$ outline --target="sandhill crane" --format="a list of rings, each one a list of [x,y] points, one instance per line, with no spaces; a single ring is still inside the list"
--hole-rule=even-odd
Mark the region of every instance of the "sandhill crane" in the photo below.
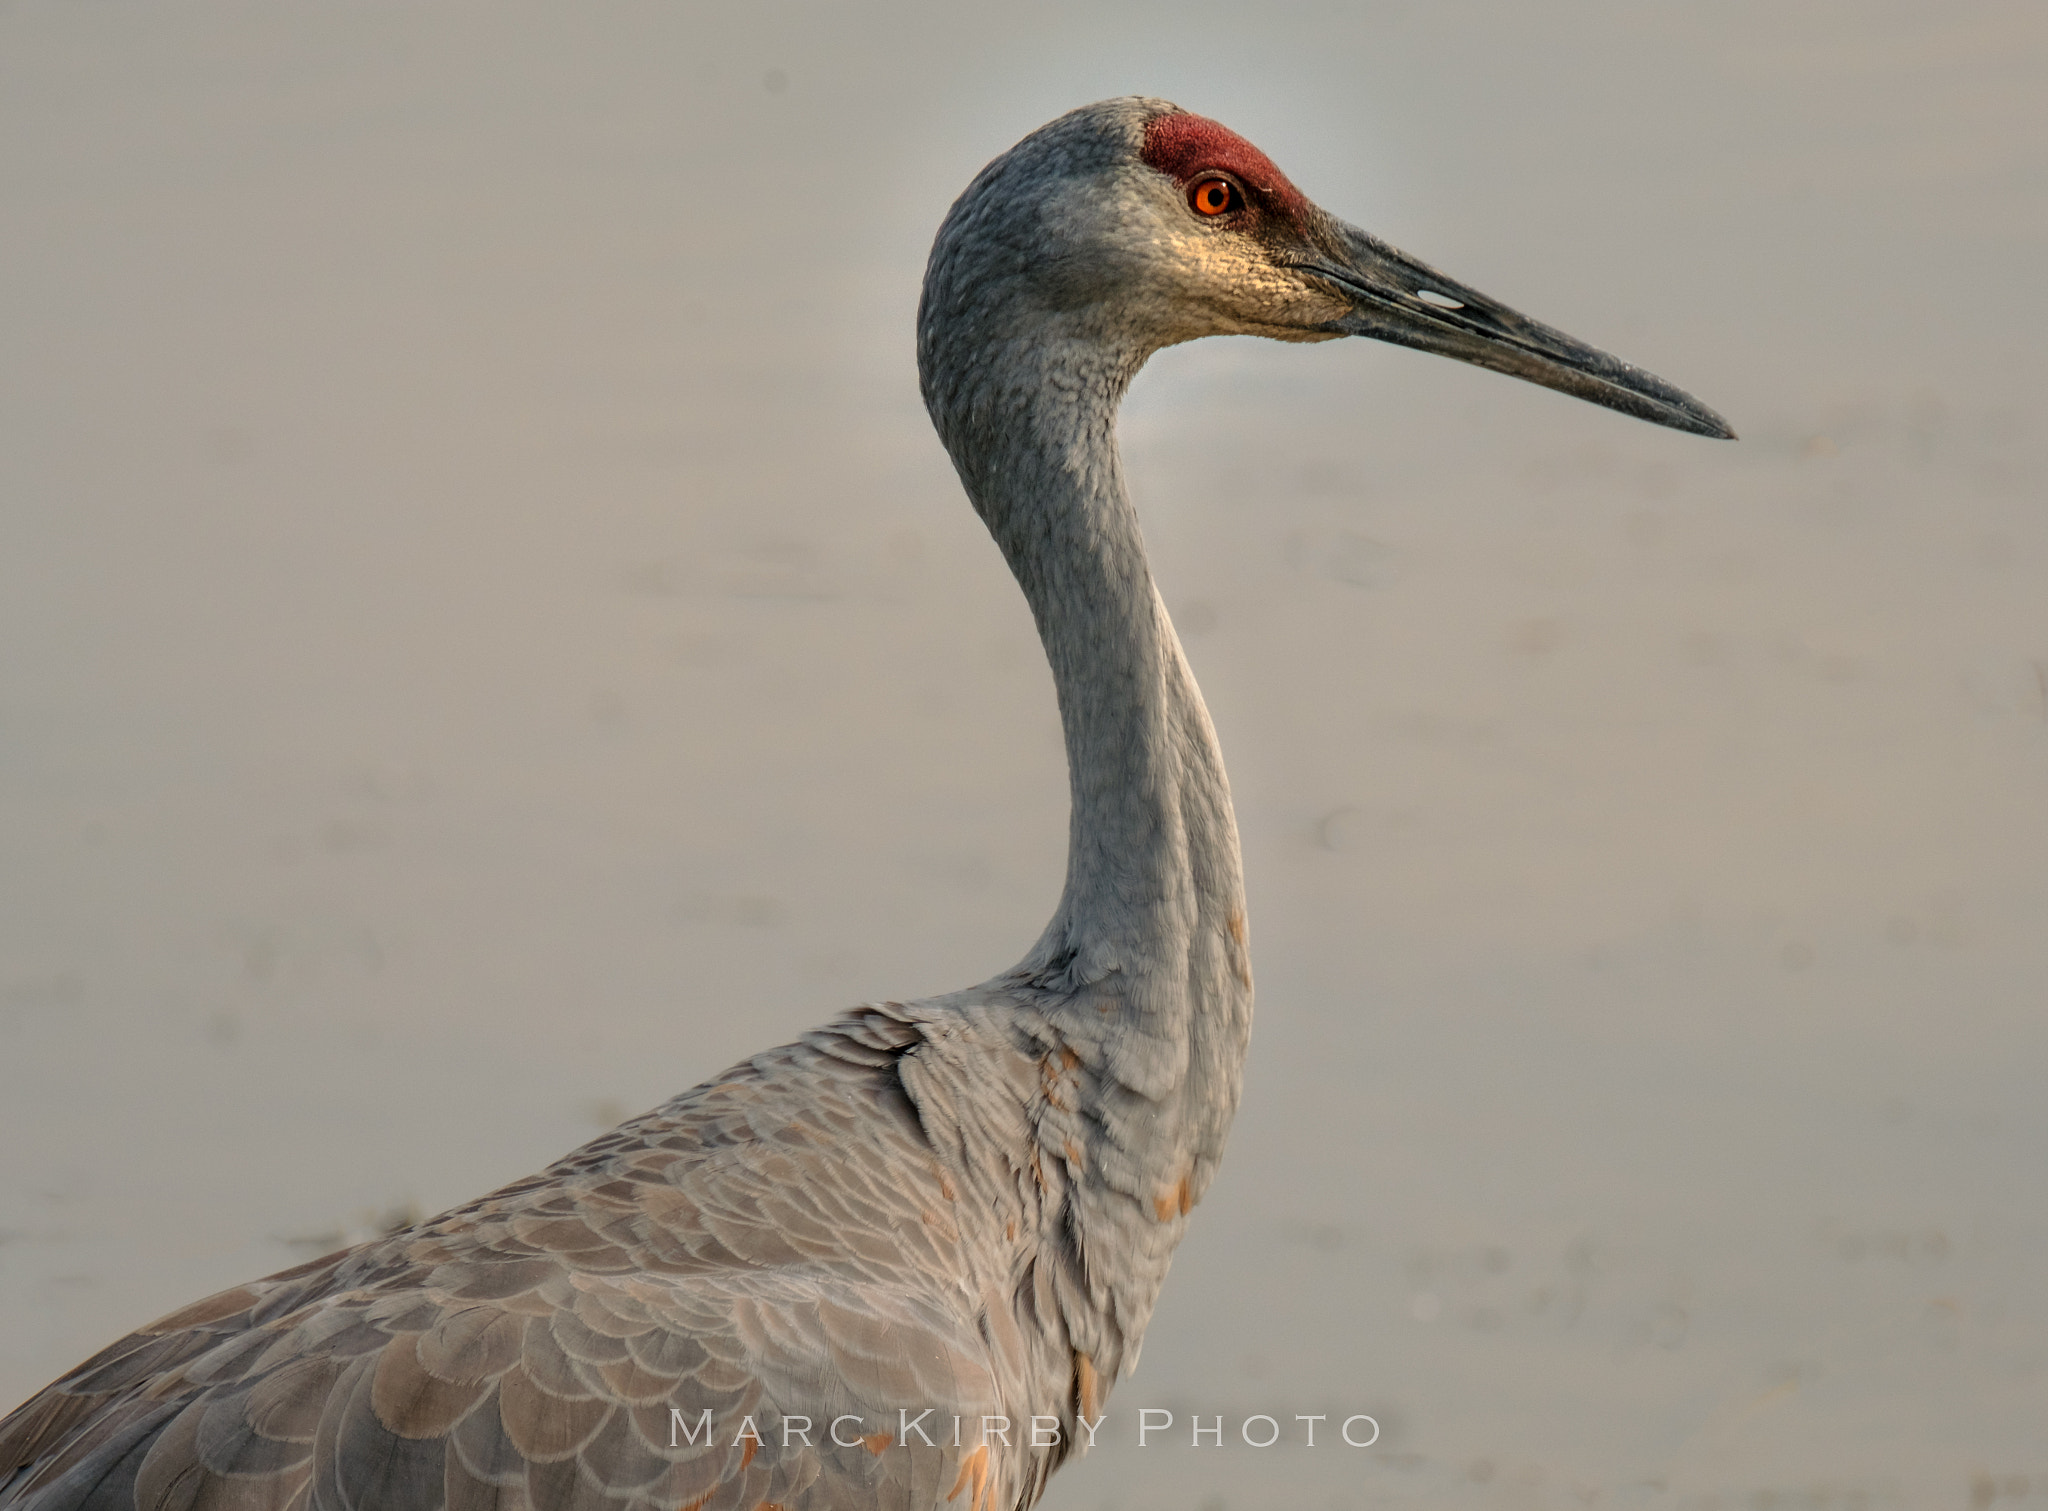
[[[0,1506],[15,1511],[489,1511],[734,1511],[1029,1506],[1102,1416],[1112,1383],[1130,1370],[1173,1251],[1215,1172],[1238,1098],[1253,1003],[1237,837],[1216,736],[1152,579],[1121,473],[1113,426],[1124,390],[1152,352],[1197,337],[1240,332],[1299,342],[1362,334],[1481,364],[1683,431],[1730,436],[1719,417],[1670,385],[1517,314],[1324,213],[1243,138],[1163,101],[1127,97],[1079,109],[1039,130],[985,168],[946,216],[929,260],[917,334],[923,397],[963,484],[1029,600],[1056,682],[1071,778],[1070,850],[1063,895],[1046,931],[1017,967],[949,997],[863,1006],[627,1122],[533,1176],[396,1233],[194,1303],[109,1347],[0,1422]]]

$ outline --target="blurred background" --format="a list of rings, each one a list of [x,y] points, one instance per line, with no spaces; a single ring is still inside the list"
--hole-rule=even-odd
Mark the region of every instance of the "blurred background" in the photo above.
[[[918,403],[910,327],[931,232],[978,166],[1046,118],[1112,93],[1160,93],[1242,130],[1319,202],[1493,295],[1694,390],[1744,437],[1711,444],[1409,351],[1214,340],[1157,357],[1128,401],[1124,446],[1160,577],[1229,753],[1247,854],[1261,1011],[1232,1156],[1191,1233],[1101,1450],[1058,1476],[1047,1504],[1086,1508],[2048,1505],[2048,417],[2048,13],[2030,0],[1362,0],[1339,4],[155,4],[10,0],[0,14],[0,1405],[171,1306],[465,1199],[854,1002],[962,987],[1016,960],[1056,900],[1067,802],[1052,690],[1023,604],[962,497]],[[1374,1450],[1242,1447],[1235,1425],[1248,1413],[1373,1412]],[[1139,1405],[1176,1410],[1172,1446],[1127,1447]],[[1224,1416],[1229,1448],[1188,1449],[1187,1412]]]

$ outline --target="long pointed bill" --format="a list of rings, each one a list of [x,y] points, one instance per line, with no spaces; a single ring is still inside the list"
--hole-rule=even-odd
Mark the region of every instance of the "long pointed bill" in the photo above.
[[[1652,422],[1709,437],[1734,439],[1734,433],[1720,416],[1683,391],[1642,370],[1520,314],[1333,217],[1325,217],[1326,245],[1338,255],[1301,257],[1294,265],[1337,286],[1354,304],[1353,311],[1323,328],[1343,334],[1366,336],[1455,358],[1545,386]]]

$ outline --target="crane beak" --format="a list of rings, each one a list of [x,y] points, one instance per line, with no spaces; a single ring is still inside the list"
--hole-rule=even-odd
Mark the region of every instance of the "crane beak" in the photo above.
[[[1703,436],[1734,439],[1734,434],[1723,418],[1685,392],[1644,371],[1529,318],[1443,275],[1373,236],[1326,216],[1314,251],[1288,259],[1293,267],[1335,285],[1354,308],[1321,328],[1337,334],[1366,336],[1442,355],[1517,377],[1656,423]]]

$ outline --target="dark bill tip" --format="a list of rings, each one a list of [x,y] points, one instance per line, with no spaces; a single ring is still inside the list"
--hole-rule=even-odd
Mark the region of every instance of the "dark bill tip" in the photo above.
[[[1735,439],[1735,432],[1719,414],[1679,388],[1635,366],[1529,318],[1457,282],[1371,236],[1332,218],[1325,225],[1329,256],[1301,260],[1294,265],[1337,286],[1352,301],[1353,311],[1325,327],[1337,333],[1366,336],[1442,355],[1517,377],[1661,425],[1709,438]]]

